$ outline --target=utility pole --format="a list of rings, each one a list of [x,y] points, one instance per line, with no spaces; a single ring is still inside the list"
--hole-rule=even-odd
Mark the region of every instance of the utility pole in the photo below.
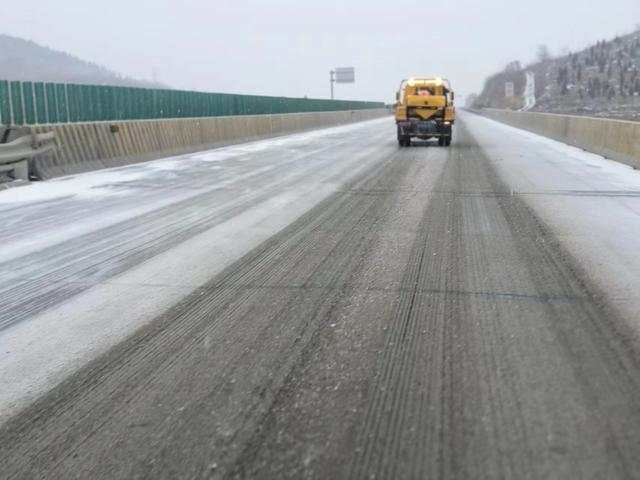
[[[333,101],[334,97],[334,92],[335,76],[335,72],[336,71],[332,70],[330,72],[330,82],[331,98]]]

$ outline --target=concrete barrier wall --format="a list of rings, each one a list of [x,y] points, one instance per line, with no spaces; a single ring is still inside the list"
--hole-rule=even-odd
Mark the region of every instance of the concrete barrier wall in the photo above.
[[[500,110],[484,109],[477,112],[486,117],[526,130],[590,151],[629,165],[640,169],[640,122],[635,122],[576,116]]]
[[[55,153],[34,159],[31,163],[31,174],[41,179],[130,164],[175,155],[185,154],[240,142],[272,137],[319,128],[340,125],[377,118],[389,115],[389,111],[385,109],[286,114],[161,120],[77,123],[33,126],[31,130],[40,133],[55,130],[57,146]]]

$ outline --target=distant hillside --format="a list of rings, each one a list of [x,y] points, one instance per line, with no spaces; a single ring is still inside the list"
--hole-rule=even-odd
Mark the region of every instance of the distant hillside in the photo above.
[[[527,99],[525,93],[527,82],[527,73],[535,75],[535,106],[530,110],[557,113],[564,113],[640,120],[640,31],[608,41],[601,41],[586,49],[576,53],[571,53],[555,58],[543,58],[547,55],[542,52],[543,59],[525,68],[521,67],[518,61],[509,64],[505,70],[489,78],[486,82],[482,93],[475,102],[476,107],[486,107],[519,109],[524,108]],[[508,81],[514,84],[514,97],[506,98],[505,85]]]
[[[85,84],[161,88],[167,88],[161,85],[151,82],[124,77],[108,69],[90,62],[85,61],[64,52],[54,50],[23,39],[0,34],[0,79],[5,80],[38,81]]]

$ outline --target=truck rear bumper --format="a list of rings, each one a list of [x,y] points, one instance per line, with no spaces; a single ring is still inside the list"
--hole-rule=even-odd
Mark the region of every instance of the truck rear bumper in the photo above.
[[[452,122],[446,122],[435,120],[422,120],[412,119],[414,120],[400,121],[396,122],[398,127],[398,134],[407,137],[414,137],[424,139],[447,136],[451,135]]]

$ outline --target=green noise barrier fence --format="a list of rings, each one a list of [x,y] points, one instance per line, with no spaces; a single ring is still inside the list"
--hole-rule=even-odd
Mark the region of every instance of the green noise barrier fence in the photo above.
[[[230,116],[354,110],[384,108],[384,103],[244,95],[156,89],[34,82],[6,81],[0,80],[0,124],[11,125],[28,125],[104,121]]]

